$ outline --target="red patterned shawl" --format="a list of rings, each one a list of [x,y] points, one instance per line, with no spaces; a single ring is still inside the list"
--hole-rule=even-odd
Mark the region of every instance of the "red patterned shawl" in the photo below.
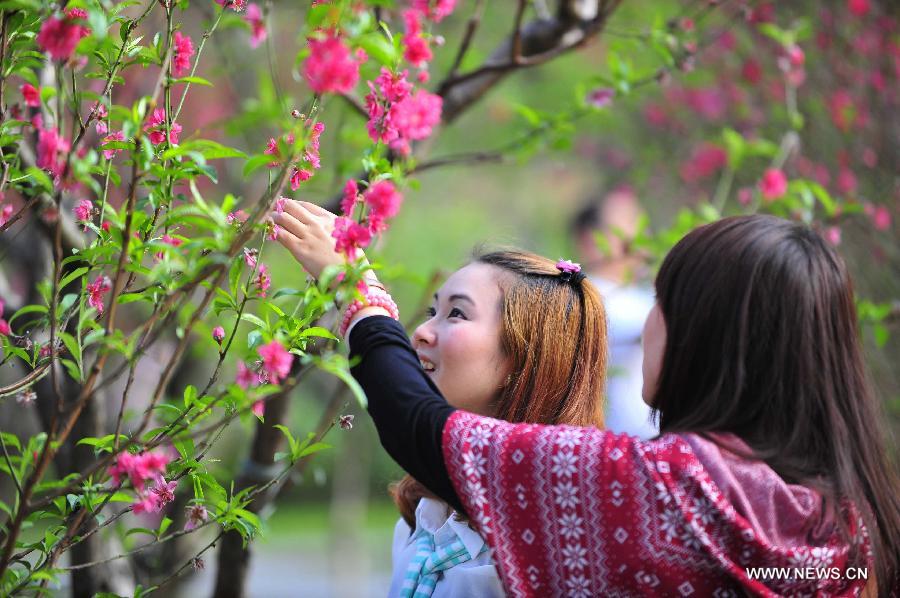
[[[719,445],[694,434],[668,434],[650,442],[593,428],[514,424],[458,411],[446,423],[443,434],[444,457],[451,479],[468,513],[492,549],[509,595],[522,597],[619,595],[693,596],[857,596],[867,582],[852,568],[865,568],[872,573],[867,535],[858,515],[846,515],[852,532],[859,539],[859,551],[842,541],[833,521],[823,516],[820,495],[803,486],[787,484],[765,464],[747,460],[718,447],[723,441],[743,446],[735,436],[721,436]],[[747,567],[782,567],[813,579],[751,579]]]

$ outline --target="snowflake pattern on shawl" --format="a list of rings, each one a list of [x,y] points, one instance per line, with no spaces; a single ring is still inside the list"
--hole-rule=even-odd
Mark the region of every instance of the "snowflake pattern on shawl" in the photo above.
[[[713,480],[691,446],[697,436],[668,434],[651,442],[590,428],[513,424],[458,411],[446,423],[443,434],[444,459],[455,488],[472,520],[490,545],[508,593],[518,597],[567,596],[571,597],[664,595],[681,596],[841,596],[858,595],[867,582],[842,575],[816,579],[757,580],[748,577],[745,567],[837,567],[842,573],[849,567],[866,567],[871,558],[864,526],[855,511],[845,514],[858,543],[855,551],[841,540],[833,524],[824,538],[813,538],[810,544],[777,545],[738,511]]]

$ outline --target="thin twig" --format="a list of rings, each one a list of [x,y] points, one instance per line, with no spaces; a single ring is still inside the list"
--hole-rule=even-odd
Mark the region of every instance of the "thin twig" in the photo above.
[[[456,76],[463,60],[469,48],[483,16],[484,4],[484,0],[477,0],[472,14],[467,22],[466,29],[452,66],[448,74],[447,78],[452,78]]]

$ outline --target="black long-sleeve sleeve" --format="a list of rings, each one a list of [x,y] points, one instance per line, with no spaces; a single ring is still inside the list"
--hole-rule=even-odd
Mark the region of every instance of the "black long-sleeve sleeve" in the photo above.
[[[368,398],[368,410],[375,423],[382,445],[394,460],[417,480],[459,512],[465,511],[454,489],[443,458],[442,437],[444,425],[455,409],[447,403],[437,388],[424,372],[403,328],[397,321],[385,316],[370,316],[358,322],[351,331],[349,342],[351,359],[359,357],[359,363],[351,368],[351,373],[361,385]]]

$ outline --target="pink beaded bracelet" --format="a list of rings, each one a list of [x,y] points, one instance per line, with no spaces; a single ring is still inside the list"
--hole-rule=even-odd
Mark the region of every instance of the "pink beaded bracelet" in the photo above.
[[[392,319],[399,320],[399,310],[389,293],[376,287],[369,287],[362,300],[357,299],[350,303],[345,311],[339,329],[340,336],[345,336],[351,322],[355,314],[365,307],[373,306],[380,307],[386,310]]]

